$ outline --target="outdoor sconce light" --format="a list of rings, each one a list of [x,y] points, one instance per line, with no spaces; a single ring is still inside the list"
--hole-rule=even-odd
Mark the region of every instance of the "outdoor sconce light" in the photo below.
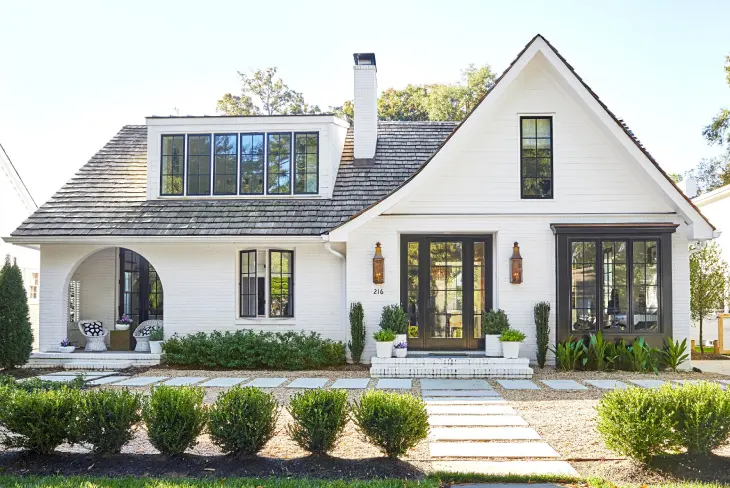
[[[376,245],[375,254],[373,258],[373,284],[384,284],[384,259],[382,255],[381,247],[381,243],[377,241]]]
[[[513,250],[513,254],[510,259],[511,277],[511,284],[518,284],[522,283],[522,258],[520,254],[518,242],[514,242]]]

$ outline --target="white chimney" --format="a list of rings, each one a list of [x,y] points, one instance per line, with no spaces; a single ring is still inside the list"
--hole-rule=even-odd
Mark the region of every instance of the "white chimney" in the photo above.
[[[354,68],[354,159],[359,160],[372,160],[375,154],[377,139],[377,74],[376,62],[374,53],[353,53],[355,63]]]
[[[692,176],[688,176],[678,183],[678,187],[682,190],[687,197],[691,199],[697,196],[698,188],[697,181]]]

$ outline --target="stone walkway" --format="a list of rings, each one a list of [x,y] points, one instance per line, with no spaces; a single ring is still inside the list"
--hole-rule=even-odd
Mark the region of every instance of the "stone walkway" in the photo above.
[[[495,474],[535,474],[578,475],[573,467],[565,461],[558,461],[559,455],[550,445],[543,441],[541,437],[492,387],[487,380],[430,380],[422,379],[421,384],[422,395],[427,407],[431,428],[429,436],[430,455],[433,460],[433,469],[441,471]],[[514,380],[521,386],[537,389],[537,385],[526,380]]]

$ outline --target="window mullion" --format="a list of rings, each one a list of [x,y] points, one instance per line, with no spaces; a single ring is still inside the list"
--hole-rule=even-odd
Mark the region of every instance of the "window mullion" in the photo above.
[[[628,238],[627,243],[627,311],[626,315],[627,319],[627,333],[632,334],[634,333],[633,304],[633,293],[634,271],[633,245],[634,240]]]
[[[604,294],[604,268],[603,241],[599,239],[595,241],[595,249],[596,257],[595,261],[596,265],[596,291],[595,291],[597,299],[596,315],[596,332],[603,331],[603,310],[604,302],[603,304]]]

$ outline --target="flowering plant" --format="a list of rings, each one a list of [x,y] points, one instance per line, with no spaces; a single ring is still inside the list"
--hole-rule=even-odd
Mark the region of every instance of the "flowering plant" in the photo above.
[[[134,321],[132,319],[125,314],[123,314],[117,321],[118,324],[130,324]]]
[[[396,349],[407,349],[407,343],[405,342],[401,342],[394,345],[395,350]]]
[[[72,344],[68,339],[64,339],[60,342],[60,346],[63,347],[67,347],[72,345]]]

